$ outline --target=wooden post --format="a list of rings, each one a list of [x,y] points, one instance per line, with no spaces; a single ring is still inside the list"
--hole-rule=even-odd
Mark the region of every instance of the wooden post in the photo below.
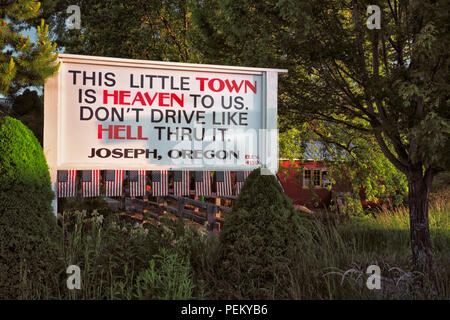
[[[199,200],[199,198],[197,194],[196,195],[195,193],[194,200]],[[195,207],[194,210],[195,212],[199,212],[199,208],[197,207]]]
[[[121,210],[125,211],[126,207],[126,199],[125,195],[124,195],[120,197],[120,210]]]
[[[208,204],[207,207],[207,215],[208,229],[207,227],[208,233],[215,231],[213,230],[217,230],[216,218],[216,214],[218,210],[218,208],[217,206],[212,204]]]
[[[184,198],[180,197],[177,201],[178,212],[180,219],[184,219],[184,206],[185,202]]]
[[[216,218],[218,214],[218,208],[219,207],[215,206],[214,205],[213,210],[214,223],[213,226],[214,230],[217,230],[218,228],[218,226]]]
[[[216,218],[220,218],[221,216],[221,212],[223,211],[219,210],[219,207],[217,206],[214,208],[216,209],[215,212],[216,210],[215,216]],[[216,221],[215,227],[216,227],[218,231],[220,231],[219,224],[218,225]],[[220,201],[219,202],[220,204]]]
[[[212,230],[212,225],[213,221],[212,216],[212,209],[211,205],[208,205],[207,208],[207,229],[208,235]]]

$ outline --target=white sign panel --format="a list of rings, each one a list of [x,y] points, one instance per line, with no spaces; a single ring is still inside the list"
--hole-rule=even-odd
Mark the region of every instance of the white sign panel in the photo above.
[[[275,172],[278,165],[276,119],[277,75],[284,70],[201,65],[146,61],[61,54],[59,58],[61,63],[58,73],[45,83],[45,100],[44,147],[50,167],[54,169],[151,169],[250,170],[261,165]]]

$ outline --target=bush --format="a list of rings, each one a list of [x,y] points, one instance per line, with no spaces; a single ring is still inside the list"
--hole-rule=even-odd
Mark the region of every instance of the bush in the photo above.
[[[261,175],[260,169],[255,169],[248,177],[233,207],[233,210],[245,209],[249,211],[257,207],[267,207],[271,205],[276,204],[285,209],[290,214],[295,212],[290,198],[286,196],[274,175]]]
[[[56,297],[58,290],[55,281],[58,273],[64,272],[63,266],[58,262],[60,233],[57,226],[55,217],[52,212],[51,201],[54,196],[52,191],[48,168],[41,146],[31,131],[18,120],[8,117],[0,119],[0,299],[32,298],[45,298]]]
[[[301,238],[299,217],[295,212],[290,199],[283,192],[275,177],[271,175],[260,175],[260,169],[256,169],[248,177],[231,213],[228,215],[220,234],[219,262],[221,266],[220,275],[229,287],[224,289],[224,298],[241,299],[283,299],[291,297],[289,286],[291,279],[290,271],[292,266],[292,259],[297,253],[297,243]]]

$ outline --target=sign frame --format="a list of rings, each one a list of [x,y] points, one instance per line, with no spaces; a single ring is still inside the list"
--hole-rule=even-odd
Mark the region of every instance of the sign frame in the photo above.
[[[278,142],[277,119],[277,96],[278,74],[288,73],[286,69],[261,68],[217,65],[198,64],[115,58],[68,54],[63,53],[58,55],[59,69],[52,77],[46,79],[44,87],[44,153],[46,157],[52,183],[52,189],[56,194],[57,186],[57,170],[135,170],[139,169],[154,170],[179,170],[180,167],[163,166],[150,163],[146,165],[139,164],[119,165],[104,164],[100,165],[77,163],[73,164],[61,162],[61,152],[60,148],[62,130],[61,122],[63,94],[62,90],[63,76],[62,67],[65,63],[98,66],[127,67],[134,68],[198,72],[253,75],[261,76],[262,82],[261,128],[259,136],[260,165],[251,166],[233,167],[234,170],[250,170],[257,167],[267,168],[270,172],[275,173],[278,169]],[[183,166],[181,170],[200,170],[202,166]],[[219,171],[227,168],[218,166],[213,169]],[[54,200],[53,205],[56,215],[56,200]]]

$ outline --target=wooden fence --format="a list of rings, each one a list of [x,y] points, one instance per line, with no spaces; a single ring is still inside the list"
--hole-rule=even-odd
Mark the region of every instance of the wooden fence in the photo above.
[[[205,196],[206,199],[215,199],[215,203],[206,202],[186,197],[180,197],[172,195],[157,197],[157,201],[151,201],[144,197],[145,200],[133,198],[122,198],[120,206],[123,209],[132,214],[141,214],[159,220],[163,217],[165,213],[170,213],[178,218],[187,219],[202,225],[206,225],[208,234],[213,233],[217,233],[220,229],[224,222],[224,218],[219,215],[225,215],[231,211],[231,207],[221,204],[221,200],[225,200],[228,204],[237,198],[232,196],[219,197],[213,194],[209,196]]]

